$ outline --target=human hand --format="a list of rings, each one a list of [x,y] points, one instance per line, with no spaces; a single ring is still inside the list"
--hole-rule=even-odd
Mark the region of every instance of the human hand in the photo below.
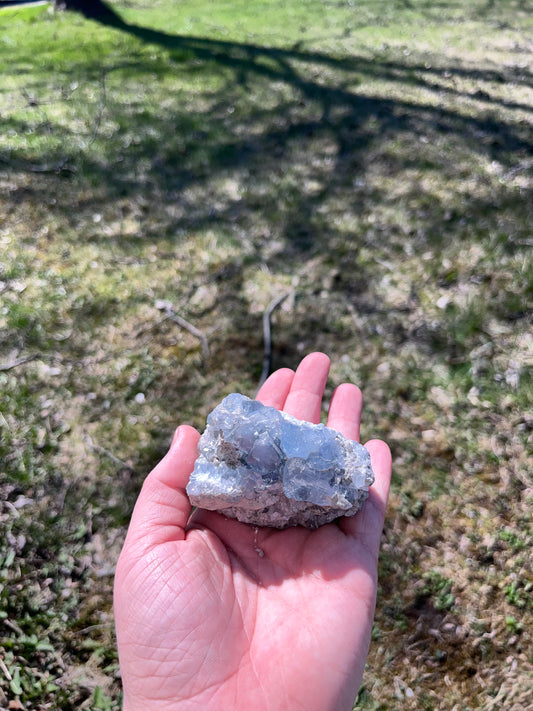
[[[282,530],[255,528],[211,511],[197,510],[192,514],[185,488],[194,464],[199,435],[192,427],[180,426],[168,453],[148,476],[135,507],[124,547],[118,562],[115,581],[115,619],[124,693],[124,711],[200,711],[339,711],[351,709],[361,682],[375,607],[378,551],[390,481],[391,459],[387,444],[375,439],[367,443],[376,479],[361,510],[353,518],[344,518],[313,531],[298,527]],[[305,420],[319,422],[323,393],[329,370],[329,358],[316,352],[304,358],[296,372],[284,368],[271,375],[258,393],[258,400]],[[362,398],[358,387],[345,383],[337,388],[329,405],[328,426],[355,440],[359,438]]]

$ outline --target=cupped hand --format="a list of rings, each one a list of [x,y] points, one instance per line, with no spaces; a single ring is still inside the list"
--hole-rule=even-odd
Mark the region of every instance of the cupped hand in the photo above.
[[[185,488],[196,458],[197,431],[184,425],[177,430],[168,453],[147,478],[137,502],[116,571],[115,588],[115,613],[117,638],[124,693],[124,711],[190,711],[341,711],[351,709],[360,684],[368,649],[375,604],[378,551],[390,481],[391,461],[388,445],[376,439],[367,443],[376,479],[359,514],[313,531],[298,527],[280,531],[249,526],[213,512],[197,510],[192,514]],[[318,423],[330,359],[319,352],[305,357],[295,373],[285,368],[272,374],[258,393],[258,399],[304,420]],[[337,388],[330,403],[328,426],[358,440],[363,397],[356,386],[345,383]]]

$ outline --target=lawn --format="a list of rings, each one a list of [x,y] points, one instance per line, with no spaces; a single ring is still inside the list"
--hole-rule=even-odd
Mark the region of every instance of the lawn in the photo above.
[[[277,295],[287,296],[272,314],[272,367],[293,366],[309,351],[324,350],[333,360],[327,395],[343,380],[358,383],[365,394],[363,438],[383,437],[394,451],[393,486],[382,545],[378,605],[366,675],[354,709],[529,710],[533,673],[532,472],[533,260],[531,11],[519,0],[389,0],[261,0],[253,1],[131,0],[111,4],[122,18],[110,27],[44,6],[0,9],[0,709],[119,709],[120,689],[111,604],[113,571],[135,499],[146,474],[164,452],[178,423],[203,427],[209,409],[232,390],[254,395],[263,368],[263,314]]]

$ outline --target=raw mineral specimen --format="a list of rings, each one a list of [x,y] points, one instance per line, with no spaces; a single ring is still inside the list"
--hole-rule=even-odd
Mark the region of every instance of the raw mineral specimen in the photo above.
[[[193,506],[218,511],[227,516],[254,525],[281,528],[297,525],[316,528],[341,516],[354,516],[368,495],[368,490],[374,479],[368,451],[361,445],[322,425],[312,425],[236,393],[228,396],[208,416],[207,425],[198,445],[199,455],[186,490]]]

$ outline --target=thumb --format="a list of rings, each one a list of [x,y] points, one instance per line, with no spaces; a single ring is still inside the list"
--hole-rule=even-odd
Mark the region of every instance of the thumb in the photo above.
[[[134,544],[145,549],[172,540],[183,540],[185,536],[185,527],[191,512],[191,507],[185,488],[197,457],[197,448],[199,433],[192,427],[184,425],[177,428],[169,451],[146,478],[134,509],[125,544]]]

